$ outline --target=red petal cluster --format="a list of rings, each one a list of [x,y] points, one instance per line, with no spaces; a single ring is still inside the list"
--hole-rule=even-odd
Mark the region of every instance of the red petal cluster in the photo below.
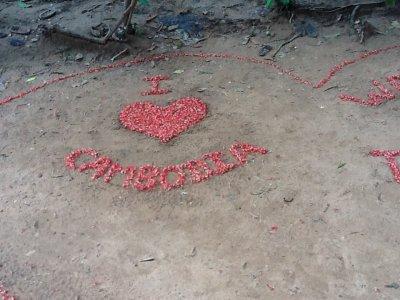
[[[6,290],[0,285],[0,299],[3,300],[16,300],[14,296],[10,296],[8,291]]]
[[[151,83],[151,89],[143,92],[140,94],[143,96],[155,95],[159,95],[166,94],[172,92],[168,89],[163,89],[159,87],[160,83],[160,81],[169,79],[169,76],[165,75],[155,75],[157,76],[145,77],[143,80]]]
[[[191,160],[183,164],[181,164],[182,169],[186,169],[190,172],[191,176],[191,181],[194,183],[198,183],[203,181],[214,175],[215,175],[214,172],[205,161],[201,160]]]
[[[68,155],[65,159],[65,165],[69,168],[74,170],[78,168],[76,165],[76,162],[77,158],[78,158],[84,154],[96,158],[98,155],[98,153],[94,150],[90,148],[85,148],[81,149],[75,150]]]
[[[157,178],[160,172],[158,168],[154,166],[150,165],[142,165],[138,170],[133,182],[133,185],[137,190],[142,191],[146,191],[154,188],[157,184]]]
[[[387,80],[389,84],[390,84],[399,91],[400,91],[400,74],[396,74],[398,75],[394,75],[387,77]]]
[[[94,174],[92,175],[92,179],[94,180],[104,176],[109,169],[112,164],[112,162],[110,158],[104,156],[99,158],[96,161],[82,164],[78,169],[81,172],[91,169],[95,170]],[[108,177],[104,179],[106,183],[107,182],[109,175]]]
[[[146,57],[134,59],[130,61],[122,61],[98,67],[93,67],[81,72],[60,76],[31,87],[27,90],[21,92],[15,95],[6,97],[0,100],[0,105],[8,103],[16,99],[22,98],[29,94],[41,89],[49,85],[53,84],[73,78],[84,76],[89,74],[112,70],[118,68],[125,67],[129,67],[153,61],[160,61],[168,59],[174,59],[184,57],[188,57],[207,60],[214,59],[238,61],[248,63],[258,64],[271,67],[276,70],[280,74],[285,74],[292,80],[310,87],[320,88],[330,81],[333,77],[345,67],[349,65],[354,64],[369,57],[384,53],[391,50],[400,48],[400,45],[394,45],[383,48],[367,52],[360,55],[356,58],[351,60],[345,60],[331,68],[328,73],[328,75],[320,80],[315,84],[307,80],[296,74],[291,70],[283,67],[269,60],[257,59],[258,58],[221,53],[203,53],[179,52],[154,55]]]
[[[232,145],[230,149],[231,154],[238,160],[240,164],[242,164],[247,163],[247,159],[248,153],[255,153],[264,154],[264,155],[268,153],[268,150],[262,147],[255,146],[245,143],[237,143],[233,145]]]
[[[175,101],[165,107],[160,107],[148,102],[136,102],[125,107],[120,114],[120,122],[128,129],[146,134],[146,135],[158,138],[163,142],[167,142],[174,137],[178,135],[203,119],[207,113],[207,105],[198,98],[191,97],[187,97]]]
[[[380,93],[372,92],[368,93],[368,99],[364,99],[357,97],[345,94],[339,96],[341,100],[346,101],[350,101],[369,106],[377,106],[387,101],[395,99],[395,94],[391,91],[386,88],[384,84],[374,79],[371,84],[379,89]],[[392,85],[395,88],[400,91],[400,75],[394,75],[386,78],[388,83]]]
[[[371,156],[376,157],[384,157],[387,161],[387,163],[397,183],[400,183],[400,170],[396,160],[397,157],[400,156],[400,150],[372,150],[370,153]]]
[[[161,184],[165,190],[172,190],[170,189],[181,187],[185,182],[186,177],[181,166],[177,165],[171,165],[173,166],[168,166],[164,168],[161,172],[160,179]],[[173,173],[177,174],[177,178],[175,182],[171,184],[168,180],[168,174]]]
[[[228,163],[227,163],[222,160],[223,154],[224,153],[220,152],[216,151],[217,152],[213,152],[206,154],[205,154],[201,157],[205,160],[210,159],[215,165],[216,167],[217,168],[213,170],[212,174],[215,175],[221,175],[233,169],[238,166],[238,164]],[[232,153],[232,148],[230,149],[231,153]]]
[[[327,76],[314,85],[315,88],[320,88],[330,81],[338,72],[342,71],[345,67],[366,59],[370,57],[378,55],[391,50],[400,48],[400,45],[392,45],[394,46],[390,46],[383,48],[374,50],[366,52],[361,54],[357,57],[353,59],[349,60],[345,60],[329,69]]]

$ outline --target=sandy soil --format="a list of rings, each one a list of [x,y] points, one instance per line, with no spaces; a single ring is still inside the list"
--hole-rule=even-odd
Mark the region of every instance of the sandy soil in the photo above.
[[[397,99],[374,108],[340,101],[338,95],[343,91],[363,98],[369,93],[372,79],[384,81],[386,76],[400,73],[399,50],[394,50],[347,68],[322,89],[312,89],[297,83],[265,66],[237,62],[183,58],[128,67],[62,82],[0,107],[0,283],[20,299],[253,299],[399,299],[400,290],[384,286],[400,280],[399,188],[383,158],[372,158],[367,153],[372,149],[398,149],[400,138],[398,127],[400,114]],[[124,165],[149,163],[162,166],[184,162],[211,151],[227,151],[236,140],[268,148],[271,152],[267,156],[254,155],[247,165],[199,184],[186,184],[183,188],[167,191],[158,188],[153,191],[142,192],[121,188],[122,175],[106,185],[102,180],[91,181],[90,174],[70,171],[64,165],[65,155],[78,148],[91,147]],[[26,81],[34,72],[39,72],[34,83],[56,76],[55,72],[69,73],[109,61],[114,46],[100,47],[65,40],[41,39],[34,47],[17,49],[0,40],[0,53],[3,76],[9,83],[2,96],[11,95],[28,86]],[[208,115],[203,121],[166,144],[122,128],[117,116],[124,106],[135,101],[149,100],[159,105],[167,105],[169,101],[186,96],[200,97],[209,107]],[[344,27],[323,28],[321,37],[341,33],[340,37],[320,39],[300,38],[286,48],[278,62],[315,82],[325,75],[330,66],[361,51],[399,43],[398,32],[373,37],[364,45],[357,44]],[[247,45],[242,44],[244,33],[211,37],[200,44],[201,48],[183,50],[221,52],[255,56],[264,37],[256,37]],[[164,96],[143,97],[139,93],[148,88],[142,77],[166,73],[172,78],[162,85],[172,89],[172,93]],[[152,44],[145,38],[137,38],[130,59]],[[67,55],[74,57],[78,52],[84,54],[83,62],[65,61]],[[289,31],[281,27],[275,29],[284,37]],[[67,51],[57,51],[61,47],[69,47]]]

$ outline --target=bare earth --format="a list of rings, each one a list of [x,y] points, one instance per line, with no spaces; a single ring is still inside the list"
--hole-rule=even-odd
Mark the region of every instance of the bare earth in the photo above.
[[[0,283],[20,299],[250,299],[400,299],[400,289],[384,287],[400,280],[400,185],[395,182],[384,158],[375,158],[368,155],[371,149],[400,149],[399,110],[400,91],[396,92],[397,99],[374,108],[338,100],[341,92],[365,98],[370,91],[372,79],[385,81],[385,77],[400,73],[399,48],[345,69],[322,89],[312,89],[292,81],[269,67],[233,61],[205,60],[185,58],[121,68],[59,83],[0,107]],[[253,155],[247,165],[198,184],[187,183],[183,188],[165,192],[158,186],[154,191],[144,192],[121,188],[122,175],[106,185],[102,179],[91,181],[90,174],[70,171],[64,165],[64,157],[74,149],[91,147],[125,166],[149,164],[163,166],[185,162],[212,151],[228,152],[229,148],[236,140],[268,148],[271,152],[267,156]],[[100,52],[99,47],[55,39],[42,39],[32,48],[13,48],[0,39],[0,58],[9,84],[0,97],[15,94],[29,85],[26,81],[33,73],[42,70],[33,84],[59,75],[50,73],[58,71],[66,74],[109,61],[110,53],[94,63],[91,59]],[[364,46],[348,36],[342,27],[322,28],[322,36],[341,32],[340,37],[323,39],[300,38],[286,48],[278,62],[314,82],[325,76],[330,66],[363,51],[399,44],[399,31],[370,38]],[[188,96],[199,97],[209,106],[208,115],[202,122],[165,144],[141,134],[126,130],[119,124],[118,113],[129,103],[146,100],[165,106],[172,100]],[[257,57],[260,40],[256,37],[247,45],[242,45],[243,33],[210,37],[198,48],[183,49],[188,51],[225,52]],[[169,95],[144,97],[139,94],[149,87],[142,77],[166,73],[172,78],[161,85],[173,90]],[[56,53],[61,44],[71,47],[71,54],[84,53],[83,62],[63,61],[64,53]],[[147,49],[152,42],[143,37],[134,45],[139,49]],[[283,38],[291,31],[282,31]]]

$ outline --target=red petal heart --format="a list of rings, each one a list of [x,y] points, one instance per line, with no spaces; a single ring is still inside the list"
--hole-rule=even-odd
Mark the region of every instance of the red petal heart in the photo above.
[[[206,116],[207,110],[207,105],[198,98],[189,97],[185,98],[179,99],[164,107],[160,107],[148,102],[136,102],[125,107],[120,114],[120,122],[128,129],[144,133],[147,135],[158,138],[163,142],[167,142],[174,137],[178,135],[200,121]]]

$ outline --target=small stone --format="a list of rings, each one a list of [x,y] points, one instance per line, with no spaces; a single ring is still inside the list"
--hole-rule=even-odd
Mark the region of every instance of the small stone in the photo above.
[[[296,197],[297,193],[296,191],[286,191],[284,194],[283,201],[287,203],[293,202],[295,197]]]
[[[264,56],[270,52],[273,48],[272,46],[268,45],[262,45],[262,46],[259,51],[259,56],[263,57]]]
[[[179,25],[172,25],[168,27],[168,31],[173,31],[179,28]]]
[[[77,61],[81,61],[83,58],[84,57],[82,53],[78,53],[77,55],[76,53],[75,60]]]

